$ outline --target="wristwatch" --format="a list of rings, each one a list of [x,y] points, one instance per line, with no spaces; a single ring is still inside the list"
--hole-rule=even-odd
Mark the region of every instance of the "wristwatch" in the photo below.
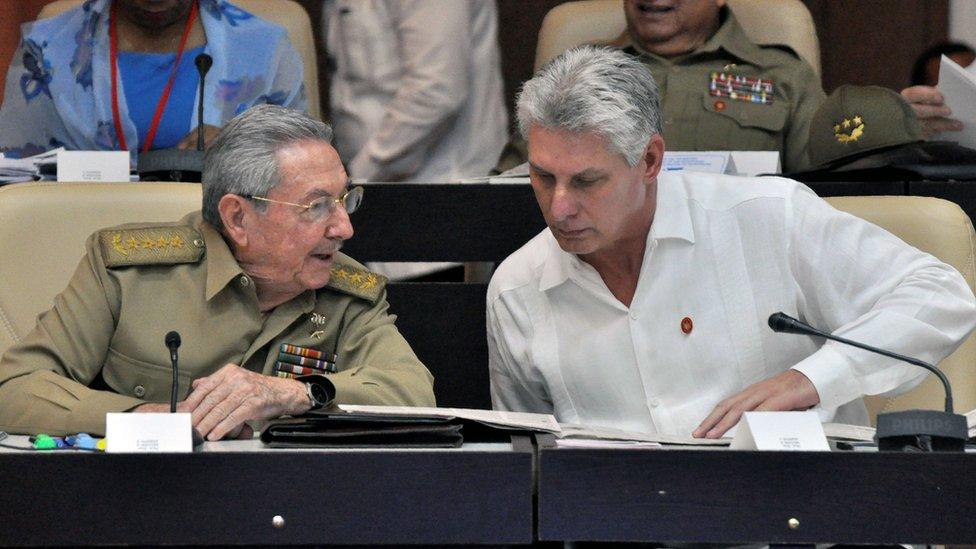
[[[335,397],[336,390],[333,384],[326,377],[319,375],[308,375],[294,378],[304,384],[311,406],[310,410],[316,410],[327,406]]]

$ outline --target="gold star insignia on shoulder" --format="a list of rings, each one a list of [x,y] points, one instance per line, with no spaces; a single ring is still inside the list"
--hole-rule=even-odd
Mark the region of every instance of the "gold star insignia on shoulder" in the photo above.
[[[333,265],[330,279],[326,287],[373,302],[377,300],[385,286],[386,278],[356,265],[347,263],[343,265]]]
[[[101,230],[96,236],[106,267],[117,267],[141,265],[164,265],[199,262],[204,253],[205,247],[202,237],[194,228],[187,226],[127,226],[122,228]]]

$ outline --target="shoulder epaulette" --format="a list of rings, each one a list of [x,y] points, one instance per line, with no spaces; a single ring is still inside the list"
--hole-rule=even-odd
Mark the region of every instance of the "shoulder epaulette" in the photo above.
[[[350,261],[346,261],[338,256],[331,269],[330,280],[325,287],[376,303],[388,279],[384,276],[370,271]]]
[[[199,262],[205,251],[205,244],[202,236],[193,226],[139,226],[101,230],[96,237],[107,267],[117,267],[147,265],[165,265]]]

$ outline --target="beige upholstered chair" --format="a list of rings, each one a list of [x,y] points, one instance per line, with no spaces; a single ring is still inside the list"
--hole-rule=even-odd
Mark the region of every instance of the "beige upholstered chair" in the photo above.
[[[535,63],[535,70],[559,54],[577,45],[592,43],[615,43],[621,39],[626,27],[622,0],[582,0],[562,4],[551,9],[543,20],[538,39]],[[819,43],[811,14],[800,0],[728,0],[728,4],[749,37],[758,44],[785,44],[792,48],[813,67],[817,75],[821,74]]]
[[[282,26],[286,29],[291,42],[303,59],[304,80],[308,102],[308,114],[317,119],[321,117],[319,101],[319,85],[315,41],[309,16],[299,4],[292,0],[232,0],[232,3],[251,13]],[[51,17],[78,5],[82,4],[83,0],[55,0],[43,8],[38,17],[40,19]]]
[[[65,288],[84,252],[84,244],[87,237],[100,228],[131,222],[177,220],[187,213],[199,209],[201,204],[201,185],[188,183],[43,183],[13,184],[0,188],[0,315],[0,356],[12,344],[19,341],[34,327],[37,315],[51,307],[53,298]]]
[[[974,243],[976,239],[971,221],[957,204],[937,198],[909,196],[871,196],[867,197],[835,197],[827,199],[833,206],[884,228],[909,244],[929,253],[957,269],[965,278],[971,289],[976,289],[976,267],[974,259]],[[976,334],[968,338],[954,353],[942,361],[940,365],[952,384],[955,410],[961,413],[976,408]],[[941,409],[944,397],[942,386],[936,378],[930,375],[922,384],[911,391],[895,397],[869,397],[866,400],[873,423],[876,413],[912,409]]]

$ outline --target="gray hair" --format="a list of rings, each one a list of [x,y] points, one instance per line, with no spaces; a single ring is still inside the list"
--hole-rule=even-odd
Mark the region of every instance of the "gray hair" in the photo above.
[[[520,134],[526,139],[531,126],[535,125],[577,133],[592,132],[601,135],[607,140],[610,150],[621,154],[632,167],[637,165],[650,138],[660,132],[660,98],[657,86],[648,68],[635,58],[621,51],[605,47],[581,46],[567,51],[547,64],[531,79],[524,83],[517,99],[517,115]]]
[[[224,229],[218,210],[220,199],[227,194],[264,197],[281,181],[276,155],[279,150],[296,142],[310,139],[331,142],[333,132],[328,124],[311,118],[297,111],[276,105],[262,104],[249,109],[232,120],[223,128],[205,153],[202,180],[203,199],[202,212],[204,219],[219,230]],[[254,205],[261,212],[267,207],[267,203],[259,202]]]

